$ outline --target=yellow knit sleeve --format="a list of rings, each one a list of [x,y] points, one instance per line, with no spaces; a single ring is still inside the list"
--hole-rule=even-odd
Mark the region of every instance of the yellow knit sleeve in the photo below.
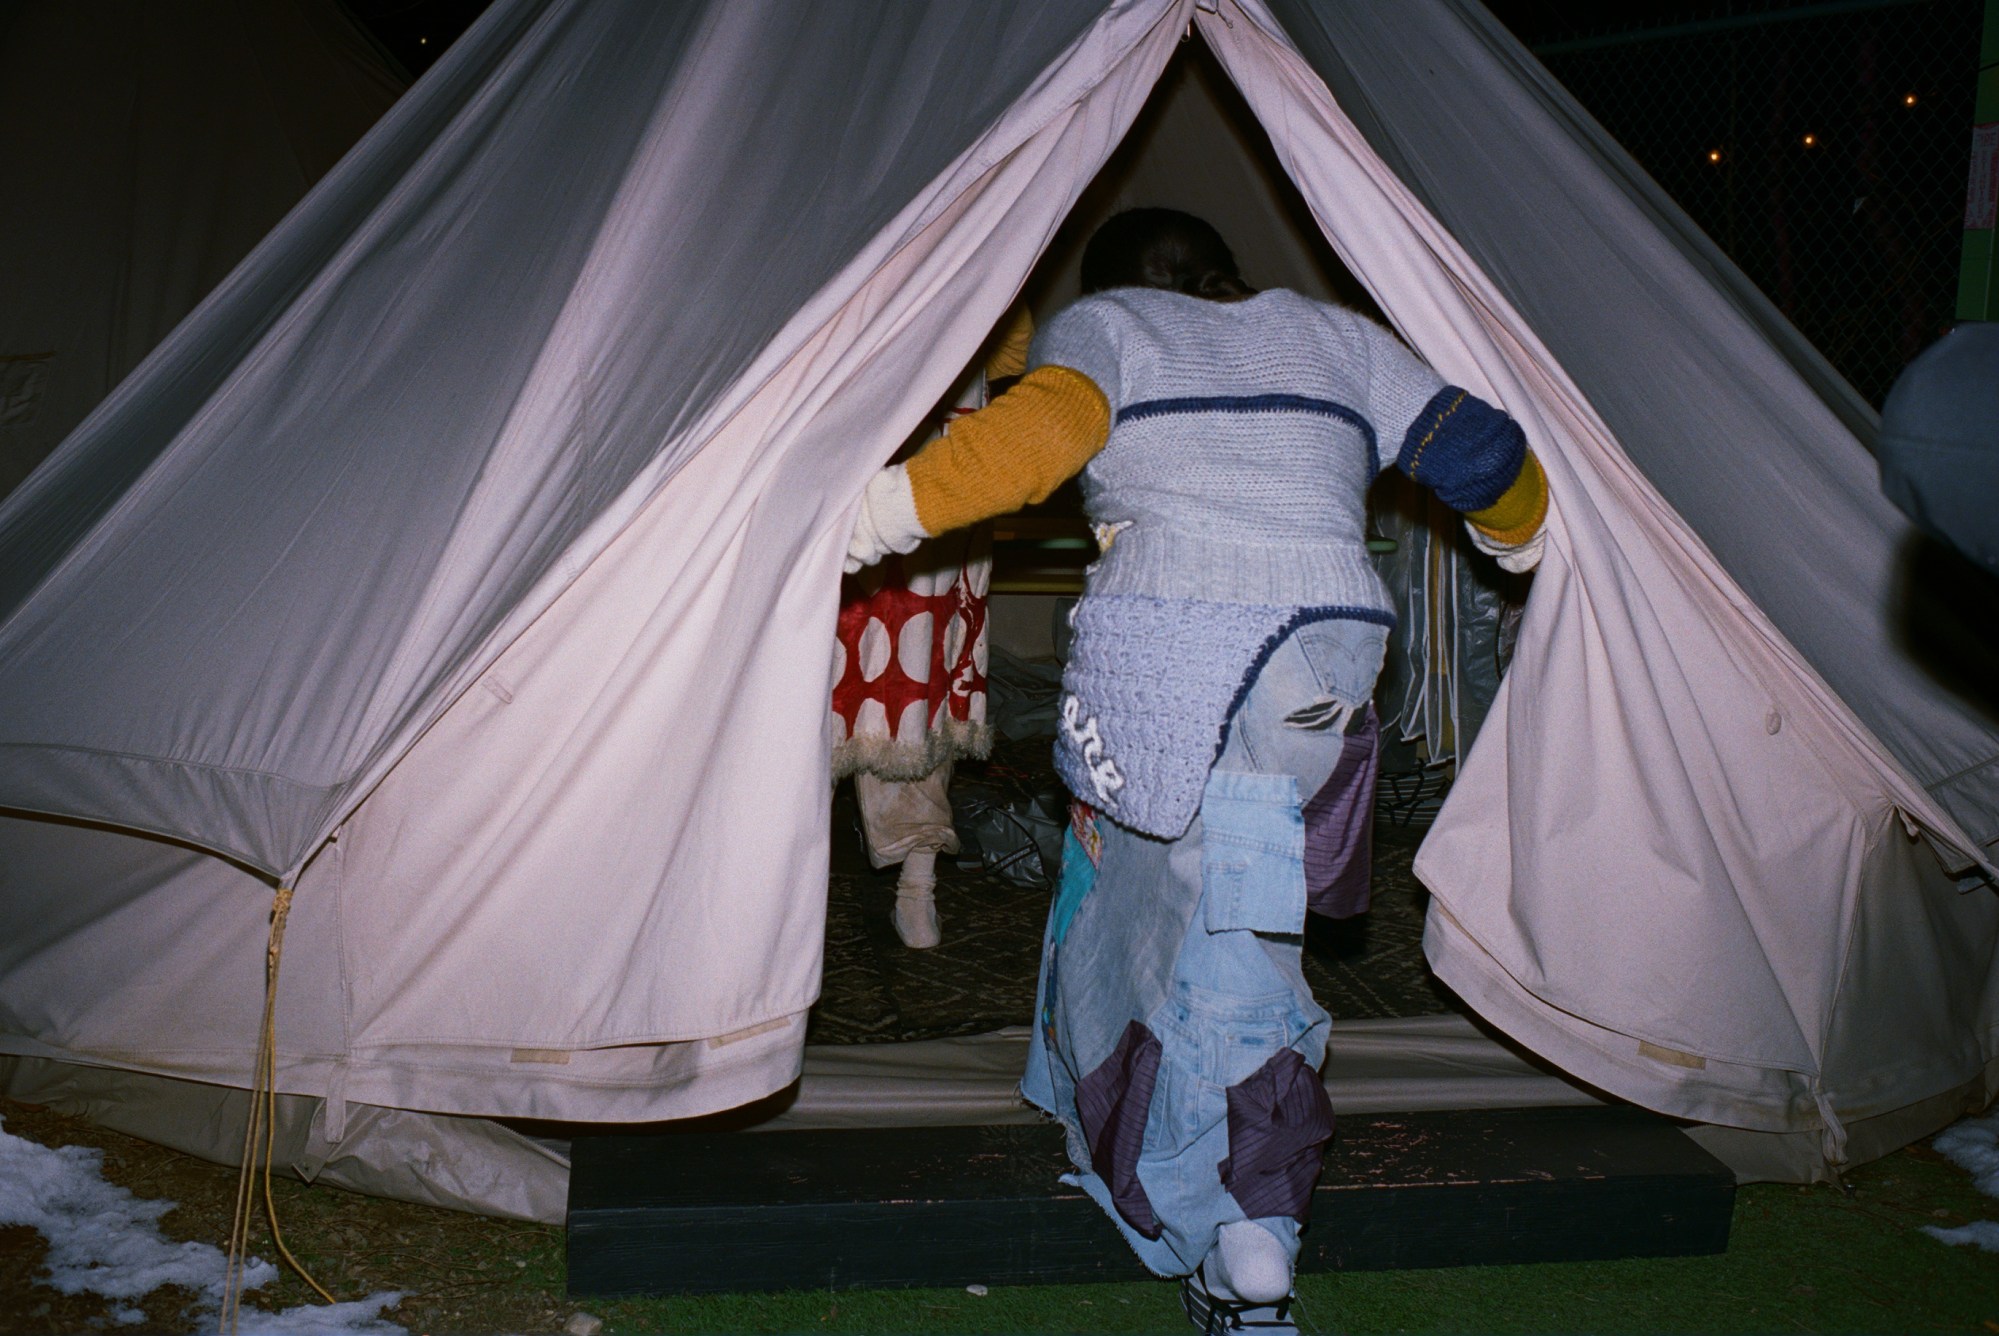
[[[946,434],[923,448],[905,464],[919,524],[934,536],[1042,500],[1086,465],[1107,442],[1111,420],[1109,404],[1093,380],[1067,367],[1045,366],[1031,372],[985,408],[951,423]]]
[[[1527,542],[1539,529],[1545,517],[1548,505],[1548,488],[1545,474],[1531,448],[1526,454],[1515,480],[1494,504],[1481,510],[1467,513],[1465,518],[1481,532],[1497,543],[1512,546]]]
[[[1035,328],[1032,313],[1024,302],[1010,312],[990,350],[984,369],[988,381],[1021,376],[1027,369],[1029,351]]]

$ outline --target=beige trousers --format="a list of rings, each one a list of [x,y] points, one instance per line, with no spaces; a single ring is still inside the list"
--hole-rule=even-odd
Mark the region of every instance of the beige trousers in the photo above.
[[[870,859],[877,868],[901,863],[913,850],[924,849],[954,854],[959,848],[947,792],[953,766],[948,760],[928,775],[913,781],[887,781],[865,771],[854,775],[856,796]]]

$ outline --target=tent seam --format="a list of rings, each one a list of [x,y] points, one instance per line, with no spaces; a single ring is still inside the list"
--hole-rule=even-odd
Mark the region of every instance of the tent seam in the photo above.
[[[256,776],[280,783],[291,789],[310,792],[321,791],[338,785],[317,785],[299,781],[271,771],[243,766],[233,766],[140,753],[69,744],[0,741],[0,750],[51,752],[113,758],[207,773]]]

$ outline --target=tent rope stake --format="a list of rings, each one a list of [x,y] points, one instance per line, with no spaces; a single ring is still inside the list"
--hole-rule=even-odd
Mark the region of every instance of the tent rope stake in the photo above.
[[[296,1259],[283,1241],[271,1189],[271,1169],[275,1138],[275,1000],[285,929],[293,894],[292,887],[280,885],[274,898],[266,957],[264,1006],[252,1083],[227,1261],[220,1328],[224,1336],[234,1336],[240,1310],[241,1284],[258,1181],[256,1162],[259,1131],[263,1136],[262,1197],[274,1244],[286,1264],[329,1305],[337,1301]]]

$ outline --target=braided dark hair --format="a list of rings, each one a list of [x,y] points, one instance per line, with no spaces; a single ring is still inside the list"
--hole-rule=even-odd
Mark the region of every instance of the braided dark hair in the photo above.
[[[1180,211],[1163,208],[1137,208],[1118,213],[1099,227],[1087,244],[1081,262],[1081,289],[1085,294],[1120,287],[1145,287],[1174,291],[1212,300],[1232,300],[1254,295],[1255,291],[1242,279],[1232,253],[1217,230],[1202,219]]]

